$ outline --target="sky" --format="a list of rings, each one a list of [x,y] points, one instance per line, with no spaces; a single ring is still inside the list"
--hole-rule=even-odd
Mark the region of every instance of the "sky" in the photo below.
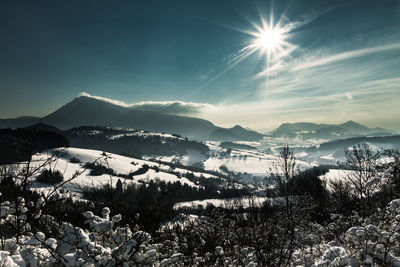
[[[373,127],[378,126],[400,131],[400,30],[400,0],[287,0],[273,1],[225,0],[93,1],[18,1],[6,0],[0,2],[0,118],[24,116],[44,116],[80,95],[99,97],[125,106],[152,109],[161,112],[205,118],[220,126],[230,127],[238,124],[261,131],[270,130],[285,122],[303,121],[321,123],[340,123],[351,120]]]

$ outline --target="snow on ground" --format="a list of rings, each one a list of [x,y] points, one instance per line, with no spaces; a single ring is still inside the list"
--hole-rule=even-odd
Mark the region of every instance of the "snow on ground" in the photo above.
[[[136,129],[119,127],[102,127],[98,126],[99,130],[97,130],[75,129],[75,132],[79,135],[96,135],[103,134],[105,129],[106,130],[110,130],[122,132],[118,134],[112,134],[107,136],[108,139],[113,140],[121,138],[127,136],[138,136],[145,137],[158,136],[164,139],[177,139],[182,140],[186,139],[180,136],[171,134],[154,132],[140,130]]]
[[[201,151],[189,149],[188,148],[187,152],[188,153],[181,158],[180,163],[186,166],[190,166],[196,163],[201,162],[206,159],[205,155],[200,152]]]
[[[245,149],[234,148],[229,150],[219,146],[220,142],[213,142],[207,141],[206,144],[209,148],[208,155],[204,155],[197,151],[188,151],[187,155],[181,156],[148,156],[145,158],[149,159],[153,158],[165,162],[178,162],[186,166],[190,166],[197,163],[203,164],[205,170],[211,171],[224,172],[219,168],[224,165],[228,170],[230,172],[237,174],[241,173],[242,177],[248,181],[248,178],[263,178],[271,173],[271,171],[276,172],[274,165],[278,160],[276,156],[262,151],[263,150]],[[302,170],[317,165],[314,163],[309,163],[301,160],[297,160],[298,165]],[[260,145],[260,143],[254,142],[237,142],[237,143],[255,146]]]
[[[244,152],[240,152],[236,151],[232,151],[231,155],[219,155],[215,157],[211,157],[204,161],[204,166],[206,170],[219,171],[219,168],[224,165],[229,169],[227,170],[237,173],[247,173],[251,174],[255,176],[266,176],[268,171],[272,166],[273,162],[275,161],[275,157],[271,155],[257,155],[251,154]]]
[[[127,136],[139,136],[143,137],[158,136],[165,139],[173,139],[184,140],[184,138],[182,137],[171,134],[163,133],[150,132],[141,130],[138,130],[126,128],[111,127],[107,127],[105,128],[123,131],[125,131],[125,133],[107,136],[108,139],[112,140],[121,138]],[[98,131],[98,133],[102,133],[100,132]]]
[[[347,180],[347,178],[351,171],[347,170],[337,169],[329,169],[329,171],[324,175],[320,176],[320,179],[324,182],[325,182],[327,189],[331,191],[332,189],[332,183],[343,181],[343,182]]]
[[[199,151],[191,149],[187,149],[186,154],[182,156],[176,155],[169,156],[165,156],[147,155],[142,158],[150,160],[154,159],[165,162],[176,162],[185,166],[190,166],[203,161],[208,157]]]
[[[329,169],[329,170],[326,174],[319,177],[326,185],[326,187],[329,191],[333,191],[332,183],[343,182],[350,182],[351,177],[355,177],[358,175],[356,171],[339,169]],[[378,173],[378,178],[370,181],[379,181],[379,175],[383,180],[381,181],[385,181],[384,174],[385,173]],[[354,186],[350,184],[346,185],[351,187],[354,188]],[[372,182],[371,185],[373,184]]]
[[[275,156],[265,154],[252,151],[237,149],[233,149],[229,155],[222,152],[211,151],[207,157],[196,151],[190,152],[184,156],[170,156],[148,157],[167,162],[178,162],[186,166],[190,166],[196,163],[202,163],[205,170],[214,171],[221,171],[220,168],[223,164],[227,167],[229,171],[236,173],[248,173],[254,176],[265,176],[275,160],[276,160]]]
[[[296,158],[304,158],[308,156],[308,153],[304,151],[300,152],[295,154]]]
[[[275,137],[265,136],[258,147],[259,148],[269,148],[273,150],[274,151],[278,151],[283,145],[288,144],[292,147],[305,147],[318,146],[323,143],[328,141],[330,140],[324,139],[316,139],[318,138],[303,140],[303,138],[299,136],[295,138],[279,137]]]
[[[204,161],[204,166],[206,170],[211,170],[218,171],[221,165],[227,166],[228,170],[237,173],[245,173],[250,174],[254,176],[260,177],[264,177],[268,174],[275,169],[274,165],[278,160],[276,156],[263,153],[256,151],[247,150],[235,149],[228,155],[220,154],[215,157],[211,157]],[[315,165],[302,161],[298,160],[297,163],[299,167],[303,169],[308,168]]]
[[[242,206],[245,208],[252,206],[260,206],[267,201],[271,201],[279,203],[283,200],[281,199],[262,197],[245,197],[243,198],[220,199],[209,199],[192,201],[176,203],[174,206],[174,209],[189,208],[207,207],[208,204],[211,204],[217,207],[235,207]]]
[[[334,161],[335,159],[332,154],[329,154],[327,155],[322,156],[319,158],[324,159]]]
[[[76,148],[65,148],[63,155],[54,162],[48,164],[44,167],[60,171],[64,176],[64,180],[71,178],[77,172],[83,172],[70,182],[65,185],[64,188],[77,193],[81,192],[81,188],[85,186],[101,186],[111,182],[114,187],[119,179],[124,183],[131,184],[142,182],[148,183],[151,180],[158,180],[168,182],[179,182],[190,186],[197,187],[195,184],[186,178],[177,176],[163,171],[161,167],[159,173],[152,169],[149,169],[145,174],[137,175],[131,180],[116,176],[105,174],[97,176],[90,175],[90,170],[84,170],[83,164],[87,162],[91,163],[96,161],[100,164],[108,167],[112,169],[118,174],[128,174],[139,169],[145,164],[152,166],[159,166],[159,164],[143,160],[123,156],[107,152],[105,157],[102,151]],[[47,158],[51,155],[49,151],[43,153],[39,153],[33,156],[32,167],[39,166],[44,163]],[[46,185],[35,182],[32,187],[39,189],[49,187]],[[69,159],[73,157],[78,158],[82,163],[71,163]],[[136,165],[132,164],[133,161]]]

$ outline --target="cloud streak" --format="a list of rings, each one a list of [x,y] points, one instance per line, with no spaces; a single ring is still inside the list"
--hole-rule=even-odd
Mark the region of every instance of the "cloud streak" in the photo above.
[[[360,49],[356,50],[348,51],[341,53],[336,54],[321,58],[313,61],[305,62],[292,68],[292,71],[296,71],[310,68],[317,67],[323,65],[330,64],[354,58],[361,57],[376,53],[389,51],[396,50],[400,49],[400,43],[395,43],[393,44],[383,45],[379,46]]]
[[[78,95],[91,98],[110,103],[116,105],[132,109],[139,110],[145,110],[159,113],[168,114],[184,115],[187,114],[197,114],[207,109],[212,109],[213,105],[205,103],[188,102],[180,101],[142,101],[137,103],[129,104],[122,101],[112,99],[104,97],[91,95],[85,92],[83,92]]]
[[[131,105],[130,108],[140,110],[147,110],[167,114],[196,114],[201,112],[202,110],[211,108],[212,105],[204,103],[187,102],[181,101],[146,101],[137,103]]]
[[[112,99],[104,97],[91,95],[85,92],[82,92],[77,96],[82,97],[87,97],[95,99],[106,102],[116,105],[124,107],[130,107],[131,105],[126,103],[122,101]]]

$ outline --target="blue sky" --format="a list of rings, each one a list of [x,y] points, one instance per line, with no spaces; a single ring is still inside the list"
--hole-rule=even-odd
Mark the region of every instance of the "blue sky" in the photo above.
[[[206,118],[221,126],[240,124],[261,130],[270,129],[284,122],[306,121],[334,123],[353,120],[372,126],[378,126],[400,130],[399,116],[400,108],[400,0],[329,1],[317,0],[268,1],[201,0],[191,1],[0,1],[0,118],[26,115],[43,116],[83,93],[117,100],[130,104],[159,107],[175,101],[185,108],[175,113]],[[258,32],[254,27],[262,24],[262,18],[268,22],[273,14],[272,25],[287,29],[283,35],[286,46],[283,53],[272,53],[269,59],[260,49],[246,50],[256,40],[250,33]]]

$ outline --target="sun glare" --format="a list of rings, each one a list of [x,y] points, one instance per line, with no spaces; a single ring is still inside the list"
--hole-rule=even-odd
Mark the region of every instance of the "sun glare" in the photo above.
[[[282,35],[279,29],[268,29],[260,33],[259,37],[255,40],[255,45],[256,45],[260,48],[267,49],[271,49],[275,48],[279,46],[282,40]]]
[[[234,67],[252,55],[258,53],[258,61],[261,59],[265,59],[263,70],[258,73],[256,77],[269,76],[273,71],[279,67],[280,63],[284,58],[288,56],[298,47],[289,42],[293,35],[292,31],[302,24],[291,23],[285,14],[281,14],[278,19],[274,19],[274,14],[272,10],[268,15],[258,8],[259,14],[259,22],[256,22],[246,17],[245,17],[251,25],[250,29],[245,29],[231,26],[223,25],[224,26],[242,33],[249,35],[250,37],[242,48],[230,56],[224,69],[217,75],[208,81],[203,87],[209,84]]]
[[[280,19],[274,23],[274,17],[272,13],[271,13],[269,18],[261,16],[259,24],[252,22],[251,23],[255,30],[245,32],[253,37],[247,47],[251,49],[254,52],[259,51],[260,55],[265,55],[267,64],[266,68],[274,64],[283,57],[291,53],[296,47],[287,41],[289,37],[291,29],[290,23],[284,18],[280,17]]]

